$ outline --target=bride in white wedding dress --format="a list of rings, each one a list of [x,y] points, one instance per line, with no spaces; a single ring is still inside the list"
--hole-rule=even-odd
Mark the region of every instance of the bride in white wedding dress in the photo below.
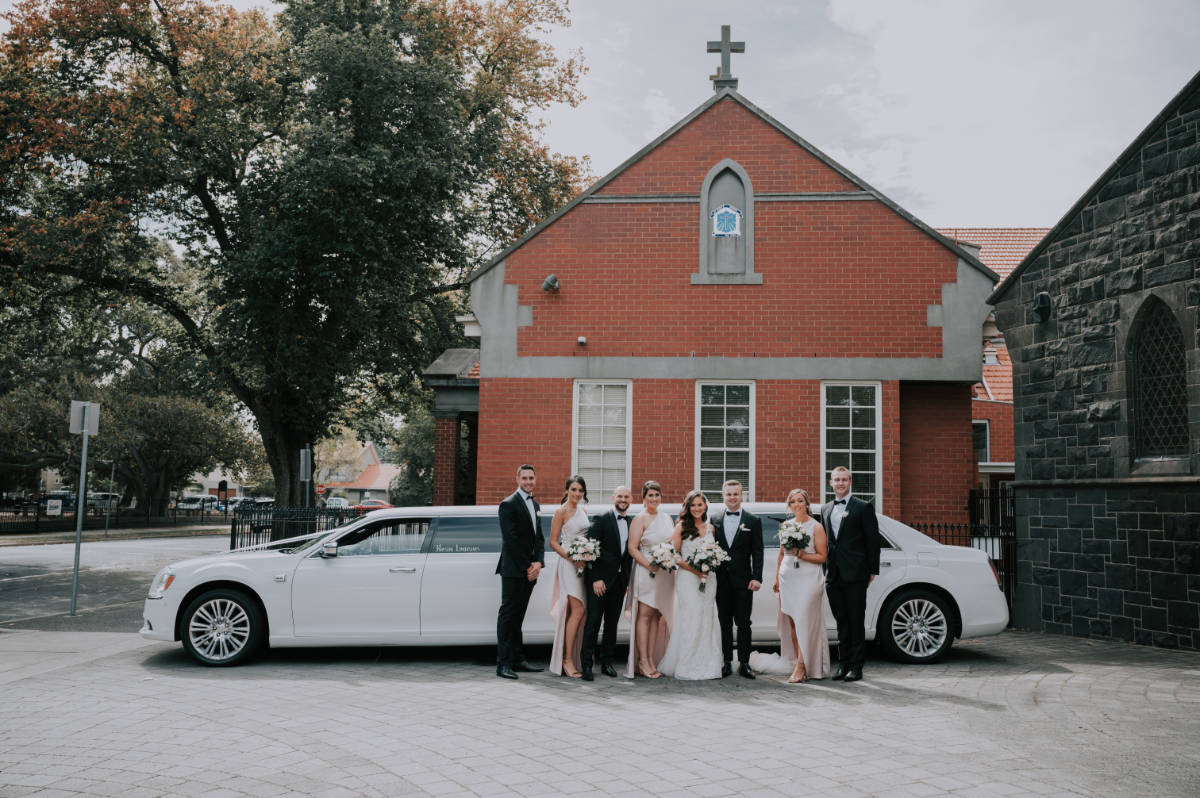
[[[720,679],[723,663],[719,623],[715,601],[716,593],[715,574],[710,575],[706,589],[701,591],[702,575],[688,565],[686,559],[704,540],[714,541],[712,527],[707,521],[707,501],[701,491],[693,490],[685,497],[680,518],[673,531],[672,542],[686,560],[680,563],[675,582],[675,617],[668,646],[658,668],[662,674],[683,680]]]

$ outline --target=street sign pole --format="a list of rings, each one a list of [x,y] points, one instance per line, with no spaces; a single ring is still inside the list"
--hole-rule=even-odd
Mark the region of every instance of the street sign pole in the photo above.
[[[80,475],[77,494],[76,529],[72,591],[70,607],[70,616],[76,616],[82,529],[83,520],[86,503],[86,488],[87,456],[89,433],[89,416],[90,403],[84,402],[82,406],[81,429],[82,441]]]

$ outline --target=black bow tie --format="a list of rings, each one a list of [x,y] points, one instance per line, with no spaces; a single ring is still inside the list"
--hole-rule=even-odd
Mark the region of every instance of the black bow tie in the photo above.
[[[837,505],[845,505],[847,500],[842,499],[844,500],[836,500],[832,503],[836,506]]]
[[[736,511],[738,512],[727,512],[726,516],[729,517],[736,517],[740,515],[740,511]]]
[[[627,521],[627,516],[623,515],[618,515],[617,518],[621,521]]]

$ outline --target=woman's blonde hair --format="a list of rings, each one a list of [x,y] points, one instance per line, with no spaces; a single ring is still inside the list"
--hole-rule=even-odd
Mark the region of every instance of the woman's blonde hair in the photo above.
[[[789,492],[785,501],[785,505],[791,506],[790,505],[794,496],[799,495],[803,498],[806,506],[806,510],[809,510],[811,515],[811,501],[808,493],[804,489],[796,488]]]

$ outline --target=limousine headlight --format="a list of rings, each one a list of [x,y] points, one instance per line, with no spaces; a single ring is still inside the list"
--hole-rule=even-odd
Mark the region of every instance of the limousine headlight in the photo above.
[[[175,578],[175,576],[169,568],[165,568],[155,577],[148,595],[149,599],[161,599],[172,584]]]

